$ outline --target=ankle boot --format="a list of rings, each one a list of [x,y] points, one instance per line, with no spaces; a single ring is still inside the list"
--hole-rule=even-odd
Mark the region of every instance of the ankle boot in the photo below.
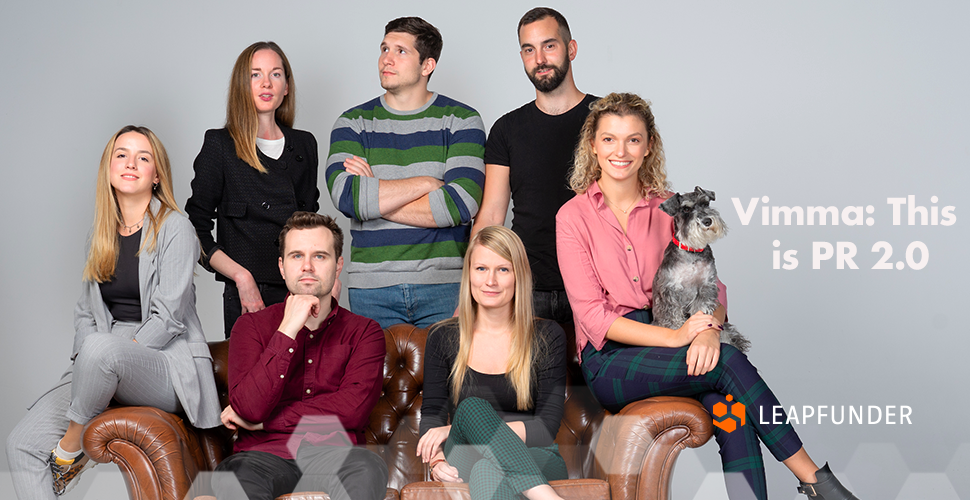
[[[813,483],[800,482],[800,486],[796,490],[816,500],[860,500],[844,487],[830,469],[827,463],[815,473],[817,482]]]

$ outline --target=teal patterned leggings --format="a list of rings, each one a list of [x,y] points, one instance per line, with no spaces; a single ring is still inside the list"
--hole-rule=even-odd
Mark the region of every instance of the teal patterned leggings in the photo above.
[[[511,500],[523,498],[521,492],[550,481],[569,477],[556,443],[546,447],[528,447],[498,415],[489,403],[480,398],[470,397],[459,404],[452,419],[452,427],[443,448],[449,464],[457,468],[462,479],[469,483],[471,498],[475,500]]]

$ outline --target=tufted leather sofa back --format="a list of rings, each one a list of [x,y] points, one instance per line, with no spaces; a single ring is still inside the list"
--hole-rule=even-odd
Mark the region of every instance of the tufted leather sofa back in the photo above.
[[[386,352],[382,393],[371,415],[369,426],[365,433],[368,447],[382,456],[387,464],[389,474],[388,487],[400,489],[408,483],[427,480],[426,468],[416,456],[423,387],[423,361],[428,330],[400,323],[385,330]]]

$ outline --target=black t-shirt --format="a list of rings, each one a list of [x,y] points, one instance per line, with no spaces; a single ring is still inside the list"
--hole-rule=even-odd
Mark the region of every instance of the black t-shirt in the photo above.
[[[139,284],[139,259],[137,254],[140,246],[142,228],[128,236],[120,236],[119,253],[114,276],[112,280],[100,284],[101,295],[113,318],[118,321],[141,322],[142,318]]]
[[[599,98],[588,94],[583,101],[562,115],[548,115],[540,110],[533,101],[501,117],[492,127],[487,140],[485,152],[485,163],[509,167],[510,188],[513,205],[512,229],[522,239],[528,254],[534,278],[534,289],[544,291],[563,291],[564,286],[558,266],[556,247],[555,217],[561,206],[575,195],[568,187],[568,175],[573,163],[573,156],[580,131],[589,111],[589,105]]]

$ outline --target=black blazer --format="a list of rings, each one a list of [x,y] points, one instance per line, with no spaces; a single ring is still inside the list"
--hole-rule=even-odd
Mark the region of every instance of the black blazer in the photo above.
[[[287,219],[296,211],[318,212],[320,191],[317,186],[318,164],[318,146],[313,134],[280,125],[285,139],[284,151],[278,160],[267,157],[256,148],[262,164],[268,171],[265,175],[244,162],[236,155],[234,142],[226,128],[206,130],[204,144],[194,163],[195,176],[191,184],[192,194],[186,203],[185,210],[198,235],[204,254],[202,265],[214,273],[207,259],[217,250],[221,250],[251,273],[257,283],[284,284],[278,268],[278,236]],[[224,282],[232,280],[216,272],[216,279]],[[212,235],[214,220],[218,221],[216,239]]]

